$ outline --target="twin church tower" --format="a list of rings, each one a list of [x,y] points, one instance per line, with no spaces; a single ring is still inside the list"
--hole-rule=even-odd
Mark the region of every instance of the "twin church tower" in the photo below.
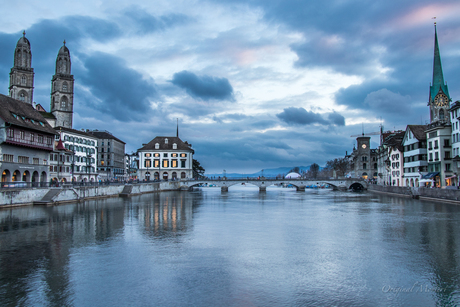
[[[55,118],[55,127],[61,127],[72,128],[73,114],[74,82],[74,78],[71,72],[71,62],[69,49],[65,45],[65,40],[63,45],[59,50],[56,61],[55,73],[52,78],[51,83],[51,93],[50,112]],[[31,65],[32,57],[30,42],[25,36],[25,31],[22,37],[18,40],[14,54],[14,65],[10,72],[9,93],[10,97],[33,105],[34,74],[34,70]]]

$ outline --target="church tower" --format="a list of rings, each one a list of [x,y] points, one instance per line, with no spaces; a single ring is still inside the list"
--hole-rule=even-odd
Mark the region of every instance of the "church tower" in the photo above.
[[[451,98],[450,98],[447,84],[444,81],[438,42],[436,26],[435,22],[435,42],[434,51],[433,72],[433,76],[432,85],[430,85],[430,92],[428,105],[430,108],[430,122],[450,122],[449,110]]]
[[[10,78],[9,93],[10,97],[20,100],[27,103],[32,104],[33,100],[34,78],[34,71],[31,65],[31,59],[32,57],[30,44],[29,40],[25,36],[25,30],[23,33],[23,37],[20,38],[17,43],[14,54],[14,65],[10,72]]]
[[[56,127],[63,126],[61,127],[72,128],[73,120],[73,109],[74,87],[74,78],[71,74],[71,63],[69,50],[65,45],[65,40],[63,45],[60,49],[56,61],[55,75],[53,75],[51,83],[51,103],[50,108],[51,112],[56,118]]]

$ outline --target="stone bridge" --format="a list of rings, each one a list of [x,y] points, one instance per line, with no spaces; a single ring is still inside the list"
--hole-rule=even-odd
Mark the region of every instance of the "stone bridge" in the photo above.
[[[181,190],[187,190],[204,185],[214,185],[220,187],[222,192],[228,191],[228,188],[234,185],[251,184],[259,187],[259,191],[266,191],[267,186],[283,184],[295,186],[298,191],[305,191],[307,186],[315,186],[328,185],[335,190],[346,190],[350,189],[357,190],[367,190],[367,182],[360,178],[332,179],[271,179],[267,178],[255,179],[248,178],[244,179],[236,179],[232,178],[230,179],[224,177],[220,179],[214,179],[180,180],[180,186]]]

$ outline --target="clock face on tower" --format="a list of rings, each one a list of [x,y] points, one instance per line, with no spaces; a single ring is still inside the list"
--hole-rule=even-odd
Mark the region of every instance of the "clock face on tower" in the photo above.
[[[362,148],[365,149],[367,147],[366,144],[362,144]]]
[[[439,107],[446,106],[448,102],[448,100],[446,96],[441,94],[441,95],[436,96],[435,101],[435,105]]]

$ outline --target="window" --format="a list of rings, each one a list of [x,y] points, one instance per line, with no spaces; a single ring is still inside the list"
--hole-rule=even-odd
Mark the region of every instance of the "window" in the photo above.
[[[181,160],[181,168],[185,168],[186,166],[186,160]]]
[[[24,131],[20,131],[20,138],[23,139],[25,138],[25,132]]]
[[[30,136],[30,141],[33,142],[34,142],[34,133],[31,133]]]
[[[178,167],[178,161],[175,159],[171,161],[171,167],[176,168]]]
[[[18,156],[18,163],[22,163],[27,164],[29,163],[29,157],[23,156]]]
[[[3,161],[6,162],[13,162],[13,158],[14,156],[10,154],[4,154],[3,157]]]
[[[38,143],[41,143],[42,145],[43,141],[43,135],[38,135]]]
[[[14,137],[14,130],[10,128],[8,129],[7,130],[7,137],[12,138]]]
[[[171,157],[178,157],[178,154],[177,153],[173,153],[172,155],[171,153]]]
[[[143,162],[145,162],[144,165],[144,166],[148,168],[149,167],[151,167],[151,160],[149,159],[147,159]]]
[[[39,158],[33,158],[33,164],[37,164],[38,166],[39,162]]]
[[[159,143],[156,143],[155,145],[155,149],[159,149]]]
[[[439,148],[438,144],[438,140],[435,140],[434,143],[434,149],[438,149]]]
[[[180,157],[187,157],[187,154],[186,153],[182,153],[181,152]]]
[[[21,83],[22,85],[26,85],[27,79],[24,75],[21,77]]]
[[[168,144],[168,139],[166,137],[165,142],[165,144]]]
[[[145,157],[151,157],[151,153],[145,153]]]
[[[173,149],[177,149],[177,144],[175,142],[173,145]]]
[[[66,82],[64,82],[62,86],[62,91],[66,92],[68,88],[68,86]]]
[[[169,167],[169,160],[163,160],[163,166],[161,166],[165,168]]]
[[[157,168],[160,166],[160,160],[156,159],[154,161],[154,167]]]
[[[160,157],[160,154],[159,153],[155,153],[154,156],[155,157]]]
[[[164,157],[168,157],[168,153],[164,153],[163,156]]]

